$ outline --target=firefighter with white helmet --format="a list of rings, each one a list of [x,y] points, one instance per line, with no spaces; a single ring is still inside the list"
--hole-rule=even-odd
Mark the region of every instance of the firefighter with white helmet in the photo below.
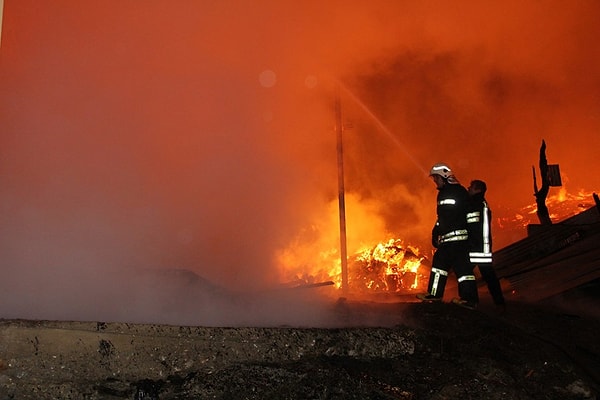
[[[475,308],[478,303],[477,287],[472,265],[469,258],[469,246],[467,226],[467,208],[469,200],[469,195],[466,188],[461,185],[454,175],[450,167],[444,163],[437,163],[431,169],[429,175],[434,182],[438,191],[437,200],[437,219],[432,231],[432,244],[436,249],[432,262],[432,267],[429,278],[427,293],[416,295],[420,300],[429,302],[442,301],[449,272],[453,268],[458,280],[458,290],[459,298],[453,299],[453,303],[471,309]]]
[[[459,184],[458,180],[455,177],[452,171],[448,165],[444,163],[438,163],[431,167],[429,176],[435,181],[434,177],[437,175],[440,176],[451,184]],[[437,181],[436,184],[437,186]],[[439,185],[438,188],[439,190]]]
[[[447,179],[452,176],[453,176],[452,172],[450,168],[447,164],[443,163],[437,163],[431,168],[429,177],[430,176],[439,175],[446,179]]]

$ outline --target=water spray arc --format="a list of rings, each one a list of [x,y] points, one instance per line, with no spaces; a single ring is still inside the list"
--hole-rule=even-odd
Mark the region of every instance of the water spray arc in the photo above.
[[[403,152],[420,171],[426,176],[427,172],[419,162],[409,153],[405,147],[363,102],[346,87],[338,81],[336,81],[335,88],[335,125],[337,144],[337,160],[338,182],[339,215],[340,229],[340,250],[341,272],[341,288],[344,295],[348,295],[348,267],[347,244],[345,197],[344,167],[343,158],[343,135],[344,127],[342,121],[341,101],[340,88],[357,104],[358,104],[365,113],[376,122],[378,126]]]
[[[340,239],[341,274],[342,280],[341,287],[345,295],[348,291],[348,269],[346,227],[344,174],[343,155],[343,135],[344,127],[342,122],[341,99],[340,89],[342,89],[346,95],[362,109],[377,125],[402,151],[415,166],[426,176],[427,170],[410,154],[406,148],[381,121],[358,97],[339,81],[335,79],[335,114],[336,124],[335,124],[337,144],[338,195],[339,203]]]
[[[405,145],[398,140],[398,139],[368,107],[352,92],[344,85],[337,80],[336,87],[343,89],[344,93],[362,109],[377,125],[400,149],[408,158],[413,164],[416,167],[425,175],[428,175],[427,169],[422,166],[408,151]]]

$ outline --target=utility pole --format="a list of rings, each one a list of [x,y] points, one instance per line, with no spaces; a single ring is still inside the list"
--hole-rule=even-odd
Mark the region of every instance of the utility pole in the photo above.
[[[2,26],[3,17],[4,1],[5,0],[0,0],[0,48],[1,46]]]
[[[339,208],[340,230],[340,247],[341,267],[342,283],[341,285],[343,294],[347,296],[348,290],[348,277],[347,254],[346,226],[345,209],[345,195],[344,180],[343,157],[343,143],[342,138],[343,128],[341,110],[341,104],[339,86],[336,84],[335,91],[335,109],[336,125],[337,147],[338,186]]]

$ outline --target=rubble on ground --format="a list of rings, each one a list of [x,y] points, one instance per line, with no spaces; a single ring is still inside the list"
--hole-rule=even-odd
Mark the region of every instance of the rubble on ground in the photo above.
[[[600,321],[592,317],[568,314],[559,310],[522,304],[511,304],[505,315],[500,315],[490,306],[471,311],[448,304],[346,302],[337,305],[340,318],[377,314],[388,318],[391,326],[371,327],[352,326],[335,328],[259,327],[203,327],[116,323],[7,320],[0,321],[0,398],[5,399],[231,399],[411,399],[597,399],[600,346],[596,340]]]

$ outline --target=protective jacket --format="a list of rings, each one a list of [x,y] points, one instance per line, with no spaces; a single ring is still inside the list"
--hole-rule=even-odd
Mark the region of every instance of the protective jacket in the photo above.
[[[492,263],[492,246],[491,223],[491,210],[482,193],[478,193],[473,195],[468,205],[468,210],[467,217],[470,248],[470,261],[475,264],[479,265]]]
[[[460,184],[446,184],[438,191],[437,200],[437,220],[432,231],[432,244],[436,247],[448,243],[468,240],[467,221],[466,217],[469,200],[469,195],[467,190]]]
[[[460,298],[472,304],[477,304],[478,300],[477,288],[472,266],[469,260],[469,249],[467,225],[467,210],[469,198],[468,192],[461,184],[448,182],[438,189],[437,204],[437,220],[432,231],[432,244],[437,248],[434,254],[428,285],[428,295],[437,299],[443,298],[449,271],[454,268],[458,283],[458,290]]]

